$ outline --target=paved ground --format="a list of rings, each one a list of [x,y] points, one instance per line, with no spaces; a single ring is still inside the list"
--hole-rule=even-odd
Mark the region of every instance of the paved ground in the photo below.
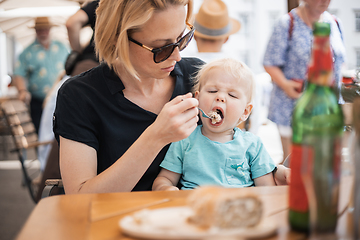
[[[20,169],[20,163],[17,159],[17,157],[14,153],[10,153],[10,151],[13,147],[11,136],[0,136],[0,240],[12,240],[14,239],[35,206],[35,204],[31,199],[27,189],[22,186],[22,173]],[[34,157],[34,153],[29,152],[28,156],[32,158]]]
[[[35,203],[31,199],[27,189],[21,186],[21,182],[22,174],[20,169],[0,169],[0,234],[0,239],[5,240],[13,240],[25,222],[35,205]]]

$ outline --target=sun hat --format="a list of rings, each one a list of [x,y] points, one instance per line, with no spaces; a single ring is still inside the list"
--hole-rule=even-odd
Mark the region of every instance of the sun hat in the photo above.
[[[195,17],[194,25],[195,29],[195,35],[203,38],[212,39],[216,39],[229,36],[239,31],[241,25],[240,22],[233,18],[229,18],[228,10],[226,4],[220,0],[204,0],[204,1]]]
[[[49,19],[48,17],[37,17],[35,20],[35,25],[29,28],[41,29],[44,28],[50,28],[57,25],[52,24]]]

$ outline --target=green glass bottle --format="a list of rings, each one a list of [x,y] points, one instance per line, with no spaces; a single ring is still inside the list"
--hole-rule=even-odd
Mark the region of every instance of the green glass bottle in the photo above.
[[[315,214],[313,214],[311,224],[320,225],[315,228],[328,229],[333,229],[336,225],[339,183],[340,177],[341,142],[344,124],[343,115],[341,107],[338,103],[337,97],[333,88],[333,64],[329,38],[330,32],[330,25],[327,23],[318,23],[314,24],[313,36],[314,35],[311,59],[308,68],[308,82],[304,92],[297,102],[293,112],[292,121],[293,136],[292,137],[292,150],[290,166],[291,170],[291,182],[289,188],[289,222],[292,229],[297,231],[308,232],[310,228],[310,216],[308,196],[309,195],[311,202],[310,206]]]

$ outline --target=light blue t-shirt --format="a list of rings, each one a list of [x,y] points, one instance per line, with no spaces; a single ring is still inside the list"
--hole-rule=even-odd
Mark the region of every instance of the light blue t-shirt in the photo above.
[[[36,40],[26,48],[20,55],[15,67],[14,75],[19,75],[23,77],[27,80],[28,90],[33,97],[40,99],[44,99],[48,92],[52,87],[54,82],[59,76],[60,72],[64,69],[64,65],[69,52],[66,45],[56,40],[52,40],[48,49],[46,49]]]
[[[244,132],[237,128],[234,129],[235,133],[231,141],[223,143],[212,141],[201,133],[202,125],[199,125],[189,137],[180,141],[171,144],[163,161],[160,166],[170,171],[182,174],[180,181],[184,189],[192,189],[199,186],[210,185],[217,185],[225,187],[245,187],[254,186],[254,179],[262,176],[273,171],[276,166],[261,141],[259,137],[249,132]]]

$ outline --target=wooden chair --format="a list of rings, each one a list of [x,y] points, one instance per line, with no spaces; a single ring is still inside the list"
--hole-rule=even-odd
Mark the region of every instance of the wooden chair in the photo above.
[[[43,190],[42,191],[41,198],[44,198],[55,195],[65,194],[63,184],[61,179],[47,179],[45,182],[45,186]],[[41,190],[40,188],[39,190]]]
[[[14,141],[15,149],[11,150],[11,152],[16,152],[19,160],[21,164],[21,168],[23,173],[23,181],[24,185],[28,188],[30,195],[34,202],[36,202],[36,195],[38,191],[38,184],[34,180],[40,178],[41,174],[39,168],[32,167],[37,160],[37,163],[39,159],[27,160],[27,150],[34,149],[35,154],[37,157],[37,146],[51,144],[52,141],[46,142],[38,142],[38,137],[27,106],[24,102],[16,99],[14,100],[9,100],[1,103],[1,110],[5,118],[13,139]]]

